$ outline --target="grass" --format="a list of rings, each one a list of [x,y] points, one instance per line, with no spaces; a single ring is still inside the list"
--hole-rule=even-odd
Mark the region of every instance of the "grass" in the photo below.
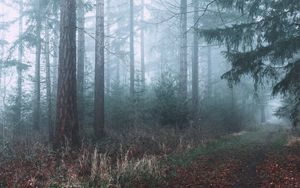
[[[243,150],[247,150],[253,147],[264,144],[267,142],[269,142],[272,149],[280,149],[286,144],[287,136],[283,131],[272,132],[269,128],[259,128],[254,130],[253,130],[240,135],[228,135],[220,139],[214,141],[205,145],[195,148],[185,153],[168,157],[166,161],[171,167],[182,166],[187,167],[191,165],[193,161],[198,158],[202,155],[210,155],[216,152],[220,152],[230,150],[238,151],[242,152]],[[270,141],[266,140],[269,136]]]
[[[285,131],[281,130],[276,131],[266,128],[259,128],[240,134],[234,134],[225,136],[221,138],[196,147],[192,143],[193,149],[183,150],[187,144],[179,142],[176,147],[180,147],[180,152],[169,153],[149,154],[138,157],[131,157],[133,151],[132,148],[123,147],[119,148],[118,142],[106,140],[98,145],[97,149],[93,150],[86,148],[82,148],[77,154],[67,153],[63,159],[63,164],[56,168],[57,160],[41,145],[36,145],[31,151],[33,158],[28,159],[28,162],[20,163],[23,168],[23,179],[17,179],[20,185],[28,182],[27,172],[30,171],[33,178],[42,176],[35,173],[38,169],[42,169],[42,175],[45,179],[42,185],[51,185],[51,187],[126,187],[142,187],[141,183],[150,187],[162,187],[168,182],[168,178],[175,175],[176,169],[179,166],[187,167],[201,156],[217,154],[219,151],[222,158],[222,152],[227,151],[244,153],[247,158],[249,153],[242,151],[254,151],[259,147],[266,145],[272,149],[280,151],[287,142],[287,135]],[[16,171],[16,167],[8,167],[5,172]],[[1,171],[0,173],[0,188],[1,186]],[[105,146],[110,145],[109,151]],[[146,146],[151,145],[152,141]],[[170,150],[174,151],[175,147]],[[108,151],[103,153],[102,151]]]

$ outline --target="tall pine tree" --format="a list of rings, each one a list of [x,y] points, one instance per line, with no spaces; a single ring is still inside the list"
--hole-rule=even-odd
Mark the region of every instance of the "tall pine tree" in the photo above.
[[[226,10],[235,9],[239,11],[243,16],[247,18],[247,21],[224,25],[223,27],[206,30],[201,30],[200,34],[210,43],[216,42],[227,47],[225,54],[226,58],[231,63],[232,69],[224,74],[223,78],[227,79],[231,82],[238,82],[245,75],[249,75],[254,79],[256,83],[261,83],[266,79],[273,80],[273,94],[286,94],[293,98],[293,107],[290,113],[295,127],[299,122],[300,118],[299,114],[300,100],[300,58],[299,54],[300,46],[300,0],[279,0],[275,1],[265,0],[219,0],[214,2],[220,7]]]

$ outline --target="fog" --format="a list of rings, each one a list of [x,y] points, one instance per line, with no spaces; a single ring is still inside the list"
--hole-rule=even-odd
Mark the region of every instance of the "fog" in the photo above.
[[[265,159],[272,144],[288,142],[299,124],[299,38],[299,2],[292,0],[286,4],[283,0],[270,2],[255,0],[246,1],[206,0],[61,0],[0,0],[0,103],[1,147],[0,162],[5,172],[11,171],[8,164],[15,164],[16,157],[9,161],[10,156],[35,156],[40,151],[44,159],[55,153],[55,159],[69,160],[68,170],[79,162],[80,170],[75,179],[68,179],[71,188],[77,180],[78,187],[85,187],[83,179],[90,179],[89,187],[103,187],[111,185],[118,187],[140,187],[136,184],[147,182],[137,169],[143,162],[157,164],[164,158],[177,160],[176,156],[201,151],[197,156],[204,156],[211,143],[224,143],[225,152],[238,148],[226,148],[232,141],[239,146],[255,144],[261,147],[253,152]],[[0,187],[21,187],[29,182],[31,187],[49,187],[54,183],[58,187],[68,187],[61,181],[54,182],[51,178],[44,181],[28,179],[24,177],[9,179],[8,173],[0,173]],[[156,184],[151,187],[174,187],[177,182],[179,187],[186,187],[179,177],[168,182],[157,177],[168,177],[168,173],[158,167],[146,165],[152,179]],[[250,180],[241,177],[240,182],[231,183],[232,187],[255,187],[259,184],[256,179]],[[255,161],[245,171],[250,174],[262,161]],[[125,169],[129,170],[135,181],[127,184]],[[216,187],[216,184],[194,181],[205,187]],[[129,165],[122,171],[115,162]],[[131,169],[130,164],[137,165],[136,169]],[[247,153],[248,161],[254,157]],[[64,165],[57,162],[57,168]],[[214,147],[216,153],[222,152]],[[84,168],[88,168],[87,172],[82,172]],[[278,141],[279,137],[286,141]],[[48,173],[54,175],[54,170]]]

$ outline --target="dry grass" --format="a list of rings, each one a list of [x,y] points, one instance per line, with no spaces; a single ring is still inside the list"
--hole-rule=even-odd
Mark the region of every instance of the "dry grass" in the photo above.
[[[216,138],[202,137],[205,134],[199,129],[191,127],[185,130],[163,129],[156,129],[136,128],[122,133],[112,130],[107,130],[107,137],[95,145],[87,141],[83,144],[81,150],[74,152],[67,147],[59,155],[52,152],[50,148],[44,143],[36,141],[41,139],[36,138],[17,143],[13,142],[8,143],[3,153],[7,154],[5,159],[0,155],[1,161],[5,161],[0,167],[0,187],[63,187],[108,187],[112,188],[125,187],[131,188],[138,187],[165,187],[166,181],[165,180],[168,169],[169,168],[160,164],[161,160],[170,155],[185,152],[200,145],[204,144]]]
[[[291,147],[296,145],[300,145],[300,137],[294,136],[289,136],[287,140],[287,142],[286,146]]]

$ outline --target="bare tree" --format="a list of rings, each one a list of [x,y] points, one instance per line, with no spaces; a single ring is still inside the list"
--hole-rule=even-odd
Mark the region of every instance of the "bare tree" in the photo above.
[[[194,117],[197,118],[199,105],[199,41],[198,34],[196,29],[198,28],[199,24],[198,25],[199,13],[199,1],[197,0],[193,0],[194,12],[194,24],[193,43],[193,49],[192,68],[192,101]]]
[[[133,99],[134,95],[134,94],[135,88],[134,90],[135,74],[135,62],[134,39],[134,1],[132,0],[130,0],[130,95]]]
[[[37,0],[36,11],[36,19],[37,23],[36,30],[36,48],[35,71],[35,75],[34,86],[35,84],[34,91],[33,110],[33,126],[35,130],[39,130],[40,128],[40,95],[41,97],[40,90],[40,71],[41,51],[41,46],[42,48],[41,39],[42,22],[41,17],[41,3],[43,3],[39,0]]]
[[[18,53],[18,65],[16,66],[17,70],[17,76],[18,74],[17,83],[17,88],[16,107],[16,118],[17,122],[16,131],[19,132],[20,130],[20,126],[22,125],[21,121],[22,107],[22,72],[23,54],[23,46],[22,39],[19,44]],[[19,12],[20,16],[19,21],[19,37],[21,37],[23,30],[23,0],[20,0],[19,5]]]
[[[110,4],[111,0],[106,0],[106,13],[107,23],[108,23],[106,27],[106,35],[109,37],[106,37],[106,48],[109,50],[106,50],[106,63],[105,61],[106,67],[106,75],[105,73],[106,81],[106,89],[108,94],[110,93],[111,85],[111,78],[110,74],[111,68],[111,60],[110,51],[109,51],[111,46],[110,33],[111,32],[110,29]]]
[[[207,97],[210,97],[208,98],[212,97],[212,68],[211,53],[211,46],[208,46],[207,53]]]
[[[145,42],[144,25],[143,26],[144,18],[144,0],[141,0],[142,11],[141,12],[141,20],[142,24],[141,29],[141,66],[142,82],[142,87],[145,88]]]
[[[78,45],[78,51],[77,56],[78,54],[77,63],[77,75],[78,103],[78,113],[79,125],[82,126],[84,121],[84,85],[85,59],[85,35],[84,31],[85,27],[85,15],[84,4],[84,0],[79,0],[81,1],[78,1]]]
[[[94,123],[94,127],[95,135],[96,139],[97,139],[101,138],[104,134],[104,89],[105,83],[104,72],[105,68],[104,66],[105,62],[104,51],[105,46],[104,25],[104,0],[97,0],[96,3],[96,35],[95,56],[95,92]]]
[[[52,103],[51,86],[51,82],[50,57],[50,40],[49,35],[50,35],[48,23],[46,23],[45,42],[45,54],[46,72],[46,91],[47,109],[47,124],[49,135],[49,141],[51,141],[52,143],[54,136],[54,132],[52,118]]]
[[[180,94],[183,100],[185,100],[187,97],[187,0],[181,0],[180,9],[180,52],[179,50],[180,56],[180,67],[179,86]]]

